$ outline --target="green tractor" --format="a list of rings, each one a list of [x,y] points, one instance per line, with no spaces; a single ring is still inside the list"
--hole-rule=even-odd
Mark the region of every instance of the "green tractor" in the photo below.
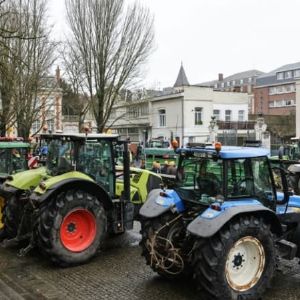
[[[14,226],[15,237],[2,241],[3,246],[9,246],[25,239],[29,241],[28,247],[21,249],[20,255],[24,255],[31,249],[36,246],[56,264],[65,266],[83,263],[90,259],[97,251],[106,236],[114,234],[120,234],[133,227],[133,222],[137,217],[137,212],[146,199],[147,195],[151,190],[160,186],[161,182],[160,176],[147,170],[129,169],[129,154],[127,141],[121,141],[117,135],[96,134],[87,136],[82,134],[70,135],[54,134],[48,136],[49,143],[46,167],[50,176],[42,180],[27,197],[18,198],[18,205],[9,205],[15,198],[9,197],[5,216],[18,216],[14,223],[10,223],[9,227]],[[116,162],[121,160],[118,156],[122,152],[123,166],[116,166]],[[5,225],[11,220],[4,219]]]
[[[13,139],[4,137],[0,139],[0,185],[4,182],[10,174],[14,174],[28,169],[28,153],[30,148],[30,144],[26,143],[19,139]],[[4,197],[0,197],[0,237],[4,225],[1,220],[2,220],[2,214],[5,203]]]

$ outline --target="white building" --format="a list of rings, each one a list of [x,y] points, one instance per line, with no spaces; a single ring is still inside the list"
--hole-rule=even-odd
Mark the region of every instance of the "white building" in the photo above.
[[[213,87],[193,86],[189,84],[182,65],[177,78],[174,87],[165,89],[151,94],[146,94],[140,101],[123,102],[116,104],[110,120],[111,127],[116,132],[124,136],[130,137],[132,141],[137,142],[145,141],[154,138],[158,138],[169,140],[176,137],[182,146],[189,142],[204,142],[208,141],[210,134],[209,128],[213,115],[217,120],[223,124],[219,130],[220,134],[224,134],[224,124],[243,124],[248,121],[248,105],[249,97],[247,93],[214,91]],[[246,133],[239,129],[237,125],[236,131],[241,135]]]
[[[170,139],[172,135],[179,140],[182,146],[189,142],[207,142],[210,134],[209,129],[212,115],[219,121],[236,122],[243,122],[248,121],[248,95],[244,93],[228,92],[215,92],[212,88],[195,86],[184,86],[179,89],[177,88],[175,93],[158,97],[151,99],[150,124],[152,128],[152,137],[161,137],[165,139]]]

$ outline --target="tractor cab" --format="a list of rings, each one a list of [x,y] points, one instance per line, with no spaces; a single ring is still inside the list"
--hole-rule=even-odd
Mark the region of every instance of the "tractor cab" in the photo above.
[[[47,142],[48,152],[46,163],[47,173],[51,176],[56,176],[73,171],[77,171],[86,174],[103,187],[108,192],[113,196],[115,192],[115,162],[120,158],[115,156],[115,155],[119,156],[123,154],[122,149],[124,142],[119,141],[117,135],[94,134],[95,135],[76,134],[72,135],[56,134],[45,134],[40,137]],[[118,148],[118,151],[113,150]]]
[[[17,138],[13,139],[12,138],[2,137],[0,140],[0,180],[4,181],[9,174],[14,174],[28,169],[28,155],[30,147],[30,143],[25,143],[21,138]]]
[[[275,210],[276,200],[276,192],[274,187],[272,174],[268,158],[268,151],[264,149],[229,147],[224,147],[221,151],[217,152],[213,147],[200,147],[198,148],[178,149],[180,157],[177,175],[178,180],[177,187],[175,187],[176,192],[184,199],[194,201],[208,205],[215,202],[251,200],[256,200]]]

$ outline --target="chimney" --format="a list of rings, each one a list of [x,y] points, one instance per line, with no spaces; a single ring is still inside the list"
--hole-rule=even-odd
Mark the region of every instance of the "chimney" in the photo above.
[[[219,73],[218,76],[218,81],[223,81],[224,77],[223,79],[223,73]]]
[[[57,66],[56,73],[56,81],[59,83],[61,79],[60,74],[60,70],[59,66]]]

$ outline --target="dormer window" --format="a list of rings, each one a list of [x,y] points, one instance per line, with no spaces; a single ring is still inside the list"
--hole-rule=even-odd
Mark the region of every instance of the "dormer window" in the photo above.
[[[284,73],[282,72],[278,72],[277,75],[277,80],[283,80],[284,78]]]

